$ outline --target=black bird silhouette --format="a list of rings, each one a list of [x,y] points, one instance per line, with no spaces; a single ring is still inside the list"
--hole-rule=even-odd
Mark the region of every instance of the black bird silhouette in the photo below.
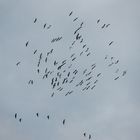
[[[52,98],[54,95],[54,91],[51,96]]]
[[[36,23],[37,19],[36,17],[34,20],[34,23]]]
[[[46,22],[43,27],[45,28],[46,26]]]
[[[86,55],[89,56],[91,53],[90,52]]]
[[[29,42],[28,40],[25,45],[26,45],[26,48],[28,46]]]
[[[123,76],[127,73],[126,69],[125,72],[124,70],[122,76]]]
[[[86,133],[84,133],[84,137],[86,137]]]
[[[77,20],[78,18],[77,16],[73,21],[73,22]]]
[[[91,139],[91,135],[89,133],[89,139]]]
[[[96,75],[98,76],[96,77],[98,77],[102,74],[100,73]]]
[[[114,63],[116,64],[120,61],[118,60]]]
[[[110,24],[108,24],[107,23],[106,28],[110,26]]]
[[[15,113],[15,120],[17,117],[17,113]]]
[[[28,84],[32,84],[33,86],[33,80],[29,80]]]
[[[83,48],[87,47],[86,46],[86,45],[87,44],[83,45]]]
[[[22,118],[20,118],[19,121],[20,123],[22,120]]]
[[[119,78],[119,76],[114,79],[115,80],[119,79]]]
[[[19,62],[15,64],[18,66],[21,62]]]
[[[83,26],[84,22],[83,22],[79,25],[82,26]]]
[[[37,69],[38,75],[40,71],[38,70],[40,69]]]
[[[65,123],[65,118],[63,121],[63,126]]]
[[[106,25],[105,23],[101,28],[103,29]]]
[[[71,11],[69,15],[70,17],[72,15],[73,11]]]
[[[80,42],[81,44],[83,41],[83,37]]]
[[[83,53],[83,50],[80,54],[80,57]]]
[[[48,114],[47,117],[49,121],[50,116]]]
[[[98,19],[97,22],[98,24],[100,21],[100,19]]]
[[[39,113],[36,113],[36,116],[39,117]]]
[[[109,46],[113,43],[115,42],[113,41],[112,40],[109,44]]]
[[[94,85],[90,88],[93,90],[94,89],[96,85]]]
[[[34,55],[37,51],[36,49],[34,52]]]

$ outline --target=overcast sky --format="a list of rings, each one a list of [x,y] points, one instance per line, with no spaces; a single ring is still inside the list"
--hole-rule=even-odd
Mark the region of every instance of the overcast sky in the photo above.
[[[139,140],[140,136],[140,108],[140,85],[140,37],[140,0],[134,0],[52,0],[0,0],[0,140],[49,140],[80,140],[89,139],[82,136],[84,132],[92,135],[92,139],[99,140]],[[75,68],[82,72],[85,68],[89,69],[92,63],[96,63],[98,67],[95,71],[95,74],[102,73],[96,88],[82,93],[80,89],[76,89],[72,86],[67,85],[63,94],[58,94],[51,98],[52,90],[50,86],[50,79],[46,80],[42,80],[42,74],[38,75],[36,71],[36,67],[39,55],[42,51],[43,57],[54,47],[53,55],[48,61],[48,67],[53,70],[51,64],[56,60],[60,62],[65,59],[68,59],[72,53],[76,53],[77,58],[73,64],[73,69]],[[74,38],[73,32],[78,28],[81,22],[84,22],[83,27],[80,33],[84,39],[84,43],[89,47],[91,54],[88,58],[86,56],[78,57],[81,50],[79,43],[73,49],[69,49]],[[63,39],[56,43],[50,43],[51,39],[62,35]],[[109,67],[111,57],[120,62],[117,65]],[[75,84],[82,79],[82,74],[78,73],[78,75],[75,79]],[[73,89],[74,93],[66,97],[64,93]],[[45,23],[52,26],[49,30],[42,28]],[[18,118],[22,118],[21,124],[13,115],[18,112]],[[111,24],[108,28],[102,29],[100,27],[104,24]],[[30,79],[34,80],[34,85],[27,85]],[[123,78],[121,75],[124,70],[127,70],[127,74]],[[113,79],[118,75],[121,77],[117,81]],[[79,19],[75,22],[71,21],[77,16]],[[66,123],[63,127],[62,119],[66,119]],[[35,49],[38,50],[36,55],[32,55]],[[112,45],[108,47],[110,41],[115,41]],[[42,72],[45,66],[42,62],[41,69]],[[29,44],[27,48],[25,44],[29,39]],[[19,61],[21,62],[17,68],[16,63]],[[39,118],[36,117],[36,112],[39,112]],[[71,11],[73,12],[72,16],[68,16]],[[35,18],[38,19],[36,23],[33,23]],[[50,120],[47,120],[48,113],[50,116]],[[119,68],[118,74],[114,72]],[[107,54],[109,59],[104,59]],[[99,18],[100,20],[99,24],[96,23]]]

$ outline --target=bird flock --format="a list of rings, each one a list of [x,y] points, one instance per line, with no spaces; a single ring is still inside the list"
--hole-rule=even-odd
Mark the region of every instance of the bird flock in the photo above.
[[[66,16],[68,16],[72,23],[73,24],[78,24],[78,26],[73,32],[73,38],[74,38],[68,46],[69,56],[64,59],[60,61],[56,59],[57,60],[53,60],[53,56],[54,56],[56,51],[54,46],[54,48],[49,49],[45,52],[40,52],[39,49],[34,49],[32,53],[35,57],[33,57],[37,60],[36,65],[36,75],[39,75],[40,79],[44,80],[49,82],[49,86],[51,87],[50,98],[54,98],[54,97],[59,95],[62,96],[69,96],[75,93],[75,91],[83,94],[88,92],[86,91],[92,92],[96,87],[101,79],[103,78],[103,74],[104,74],[102,70],[98,70],[98,63],[93,61],[91,61],[91,63],[89,67],[82,68],[78,66],[81,58],[88,61],[88,57],[93,57],[94,54],[92,52],[82,34],[82,30],[84,27],[85,23],[79,21],[79,17],[75,16],[74,12],[72,11]],[[115,58],[114,56],[110,56],[108,54],[104,56],[104,62],[108,68],[114,67],[115,68],[113,80],[115,81],[122,77],[126,75],[127,71],[128,70],[121,70],[118,65],[119,62],[120,64],[120,60]],[[59,36],[53,37],[50,41],[51,45],[59,43],[66,41],[65,40],[64,36],[60,35]],[[101,19],[97,19],[96,23],[98,28],[102,30],[111,26],[109,23],[101,23]],[[53,30],[54,25],[53,27],[51,24],[44,23],[43,28],[43,30]],[[24,119],[21,117],[19,117],[18,113],[15,113],[15,119],[17,120],[21,123]],[[28,39],[25,43],[25,47],[28,48],[33,47],[29,44],[33,41]],[[29,85],[33,86],[36,81],[35,82],[33,77],[32,79],[27,80],[28,85]],[[84,131],[83,136],[84,137],[88,137],[88,139],[92,139],[92,135],[85,132]],[[112,41],[111,41],[106,44],[110,47],[116,42]],[[16,64],[19,68],[21,64],[22,66],[22,61],[18,61]],[[34,18],[33,24],[37,24],[38,20],[38,18]],[[65,125],[66,121],[65,117],[63,120],[62,118],[62,124]],[[36,116],[36,117],[40,117],[40,115],[37,111]],[[74,48],[78,48],[79,51],[74,51]],[[50,115],[46,116],[48,120],[50,119]],[[49,67],[48,63],[51,63],[51,67]],[[40,66],[43,65],[43,67]]]

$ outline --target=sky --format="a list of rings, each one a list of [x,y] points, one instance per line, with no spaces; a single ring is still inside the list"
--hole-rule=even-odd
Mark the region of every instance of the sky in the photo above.
[[[44,139],[52,140],[87,140],[90,133],[93,140],[139,140],[140,136],[139,129],[140,131],[140,101],[140,84],[140,54],[139,56],[140,49],[140,27],[140,1],[138,0],[52,0],[0,0],[0,88],[0,140],[46,140]],[[46,66],[44,62],[41,63],[40,70],[40,74],[37,74],[36,68],[40,52],[44,60],[46,54],[53,48],[54,50],[52,55],[48,60],[47,67],[54,71],[52,64],[56,59],[59,63],[70,57],[72,53],[76,54],[77,58],[74,62],[71,71],[77,68],[79,72],[75,79],[76,84],[83,78],[82,72],[86,67],[89,71],[91,65],[96,63],[97,67],[93,74],[94,78],[100,71],[102,73],[94,90],[89,90],[82,92],[79,87],[75,89],[74,84],[65,86],[65,90],[60,94],[55,94],[53,98],[51,97],[52,91],[50,84],[51,78],[43,80],[42,73]],[[91,54],[87,57],[84,53],[80,58],[81,46],[78,42],[72,49],[68,49],[75,38],[73,33],[79,26],[81,22],[84,22],[83,27],[79,32],[84,39],[84,43],[88,46]],[[111,61],[112,56],[114,61],[119,60],[119,64],[108,67]],[[55,38],[60,36],[64,37],[59,41],[51,44],[51,39]],[[53,26],[49,29],[42,29],[45,23]],[[71,95],[65,96],[65,92],[75,90]],[[101,29],[103,24],[111,24],[108,28]],[[34,80],[34,85],[27,85],[30,79]],[[128,73],[124,76],[120,76],[125,69]],[[117,80],[113,80],[117,75],[121,77]],[[62,124],[63,119],[67,119],[65,125]],[[72,22],[75,17],[78,17],[78,21]],[[15,113],[18,114],[18,119],[14,118]],[[29,40],[29,44],[26,48],[25,44]],[[73,11],[73,15],[69,16],[70,11]],[[34,18],[37,18],[37,22],[34,24]],[[51,115],[48,121],[46,115]],[[114,41],[112,45],[107,45],[112,41]],[[34,55],[33,53],[37,48],[37,53]],[[116,74],[115,72],[119,67],[119,72]],[[15,64],[20,61],[19,67]],[[36,112],[39,112],[39,117],[36,116]],[[22,118],[22,123],[19,122],[19,118]],[[82,136],[85,131],[87,136]],[[99,18],[100,20],[99,24],[96,23]],[[106,61],[105,56],[108,56]]]

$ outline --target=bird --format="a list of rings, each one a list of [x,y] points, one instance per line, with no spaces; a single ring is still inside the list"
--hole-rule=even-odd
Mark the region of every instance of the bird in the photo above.
[[[37,51],[36,49],[34,52],[34,55]]]
[[[97,22],[98,24],[100,21],[100,19],[98,19]]]
[[[107,56],[106,54],[105,59],[107,59],[108,55]]]
[[[28,46],[29,42],[28,40],[25,45],[26,45],[26,48]]]
[[[38,75],[39,73],[39,69],[37,69]]]
[[[86,132],[82,135],[84,135],[85,138],[86,136]]]
[[[91,53],[90,52],[86,55],[89,56]]]
[[[102,74],[100,73],[96,75],[98,76],[96,77],[98,77]]]
[[[83,53],[83,50],[80,54],[80,57]]]
[[[33,86],[33,80],[29,80],[28,84],[32,84]]]
[[[83,37],[80,42],[81,44],[83,41]]]
[[[43,27],[45,28],[46,26],[46,22]]]
[[[17,117],[17,113],[15,113],[15,120]]]
[[[45,61],[47,64],[47,58],[46,56]]]
[[[91,88],[92,91],[94,89],[96,85],[93,85]]]
[[[118,60],[114,63],[116,64],[120,61]]]
[[[83,26],[84,22],[83,22],[79,25],[82,26]]]
[[[49,29],[50,29],[52,25],[50,25],[46,28]]]
[[[22,62],[17,62],[16,64],[17,66]]]
[[[91,139],[91,135],[89,133],[89,139]]]
[[[109,44],[109,46],[113,43],[115,42],[113,41],[112,40]]]
[[[125,72],[124,70],[122,76],[123,76],[127,73],[126,69]]]
[[[105,23],[101,28],[103,29],[106,25]]]
[[[119,79],[119,78],[119,76],[114,79],[115,80]]]
[[[79,28],[74,31],[74,36],[82,27],[81,25]]]
[[[73,22],[77,20],[78,18],[77,16],[73,21]]]
[[[65,123],[65,118],[62,123],[63,123],[64,126]]]
[[[34,20],[34,23],[36,23],[37,19],[36,17]]]
[[[89,49],[88,47],[87,50],[85,51],[86,53]]]
[[[72,15],[73,11],[71,11],[69,15],[70,17]]]
[[[54,66],[58,64],[58,61],[57,63],[55,59],[54,64]]]
[[[48,114],[47,117],[48,121],[50,117]]]
[[[19,121],[20,123],[22,120],[22,118],[20,118]]]
[[[54,91],[51,96],[52,98],[54,95]]]
[[[110,26],[110,24],[108,24],[107,23],[106,28]]]
[[[36,116],[39,117],[39,113],[36,113]]]
[[[83,45],[83,48],[87,47],[86,46],[86,45],[87,44]]]
[[[106,25],[107,24],[103,24],[103,26],[101,28],[103,29]]]

